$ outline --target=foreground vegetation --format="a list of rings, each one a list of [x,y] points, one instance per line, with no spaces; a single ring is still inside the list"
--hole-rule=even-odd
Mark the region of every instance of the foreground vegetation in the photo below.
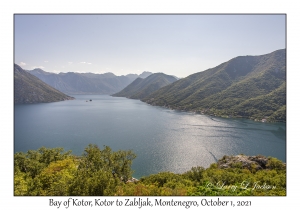
[[[17,196],[25,195],[42,196],[109,196],[113,195],[124,196],[166,196],[205,195],[210,196],[231,195],[286,195],[286,165],[277,159],[271,157],[267,158],[260,156],[255,157],[259,163],[263,163],[261,167],[250,162],[240,162],[236,160],[246,159],[247,156],[226,156],[206,169],[200,166],[194,167],[190,170],[182,174],[177,174],[170,172],[162,172],[157,174],[153,174],[142,178],[138,181],[132,179],[131,163],[136,156],[132,151],[119,151],[115,152],[106,146],[101,150],[97,145],[89,145],[84,151],[83,155],[79,157],[72,155],[70,151],[66,152],[61,148],[57,148],[49,149],[44,147],[37,150],[31,150],[26,153],[21,152],[14,154],[14,194]]]

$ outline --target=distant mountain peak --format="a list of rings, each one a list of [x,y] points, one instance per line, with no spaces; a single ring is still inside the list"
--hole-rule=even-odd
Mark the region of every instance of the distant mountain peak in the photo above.
[[[46,72],[42,69],[40,68],[36,68],[31,71],[42,72]]]
[[[130,84],[128,86],[118,93],[114,94],[113,96],[121,97],[125,97],[135,99],[142,99],[146,97],[150,94],[159,89],[167,85],[172,83],[177,80],[177,79],[172,76],[164,74],[165,73],[153,73],[155,74],[150,74],[148,77],[144,78],[139,77],[136,79]]]
[[[129,84],[138,77],[138,75],[124,76],[117,76],[110,72],[99,74],[89,72],[89,73],[70,72],[64,73],[66,72],[61,72],[58,74],[46,72],[40,69],[35,69],[27,72],[37,77],[49,85],[55,88],[64,93],[69,94],[112,94],[117,92],[121,90]]]
[[[144,71],[143,73],[138,76],[141,78],[145,78],[151,75],[152,73],[153,72]]]

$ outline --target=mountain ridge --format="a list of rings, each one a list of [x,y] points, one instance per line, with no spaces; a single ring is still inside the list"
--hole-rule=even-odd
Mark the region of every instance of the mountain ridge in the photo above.
[[[69,94],[112,94],[118,92],[124,88],[140,75],[136,75],[138,74],[129,74],[125,76],[117,76],[113,73],[109,72],[103,74],[85,73],[80,73],[72,72],[62,73],[62,72],[58,74],[47,72],[41,69],[35,69],[33,70],[26,70],[31,74],[37,77],[47,84],[64,93]],[[141,75],[147,75],[153,74],[150,72],[143,72]]]
[[[112,95],[112,96],[119,97],[125,97],[133,99],[142,99],[146,97],[153,92],[159,89],[160,88],[172,83],[177,80],[175,77],[161,73],[155,73],[143,79],[139,77],[121,91],[117,93]]]
[[[286,51],[283,49],[268,54],[257,56],[239,56],[212,68],[191,75],[185,78],[179,80],[154,92],[142,100],[149,104],[168,107],[172,109],[190,111],[199,113],[219,116],[236,117],[244,117],[256,120],[261,120],[266,118],[270,121],[285,121],[285,117],[281,114],[285,111],[286,97],[286,80]],[[262,100],[256,97],[268,95],[269,100],[259,104],[262,108],[256,107],[254,112],[254,103],[258,104],[257,100]],[[278,104],[275,100],[276,95],[271,93],[281,86],[282,84],[281,96]],[[272,114],[278,111],[280,109],[281,117],[272,116]],[[265,103],[270,105],[267,109]]]
[[[17,104],[24,104],[41,103],[54,102],[75,99],[72,97],[68,96],[61,92],[48,85],[33,75],[24,70],[19,66],[15,64],[14,65],[14,103]]]

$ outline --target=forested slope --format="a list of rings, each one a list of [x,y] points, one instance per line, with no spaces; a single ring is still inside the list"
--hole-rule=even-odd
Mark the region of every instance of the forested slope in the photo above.
[[[142,100],[143,101],[153,105],[164,106],[173,109],[190,111],[221,116],[227,116],[244,117],[259,120],[266,118],[270,121],[286,121],[285,111],[286,109],[286,49],[281,49],[266,55],[256,56],[239,56],[214,68],[188,76],[162,88],[154,92]]]

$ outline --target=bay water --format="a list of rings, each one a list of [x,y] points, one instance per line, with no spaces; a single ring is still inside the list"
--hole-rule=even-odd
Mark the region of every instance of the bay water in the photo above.
[[[68,101],[14,106],[14,152],[35,150],[43,146],[48,148],[63,147],[66,151],[71,150],[74,155],[82,155],[87,144],[96,144],[102,149],[104,144],[110,147],[115,151],[120,150],[132,150],[137,156],[132,166],[136,178],[164,171],[170,171],[176,173],[182,173],[194,166],[200,166],[207,167],[225,155],[235,155],[239,154],[272,156],[286,162],[286,123],[268,123],[256,122],[245,119],[228,119],[171,110],[165,108],[152,106],[138,100],[102,95],[75,95],[75,100]]]

